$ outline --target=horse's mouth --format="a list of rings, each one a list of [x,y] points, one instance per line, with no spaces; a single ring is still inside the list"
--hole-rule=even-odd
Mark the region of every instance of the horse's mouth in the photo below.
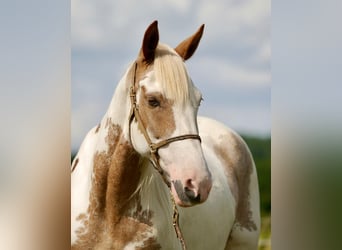
[[[176,181],[172,181],[172,186],[171,188],[172,194],[174,197],[176,204],[182,207],[189,207],[202,203],[200,195],[195,196],[195,193],[191,190],[186,187],[184,189],[182,183],[178,180],[174,180]]]

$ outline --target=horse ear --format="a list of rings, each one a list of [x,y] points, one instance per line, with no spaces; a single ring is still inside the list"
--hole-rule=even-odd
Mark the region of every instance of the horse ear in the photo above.
[[[141,53],[145,62],[149,63],[153,62],[155,54],[155,50],[158,44],[159,40],[158,21],[153,21],[155,22],[151,23],[145,32],[144,36],[141,50],[140,55]]]
[[[197,32],[179,44],[175,49],[176,52],[185,60],[189,59],[194,53],[197,48],[202,36],[204,28],[204,24],[202,24],[200,28],[197,31]]]

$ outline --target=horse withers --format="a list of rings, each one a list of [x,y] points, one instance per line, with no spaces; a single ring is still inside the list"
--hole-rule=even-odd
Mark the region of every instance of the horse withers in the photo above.
[[[211,119],[197,116],[202,96],[189,77],[184,61],[190,58],[197,48],[203,33],[204,25],[199,28],[197,32],[182,42],[174,49],[159,42],[159,32],[156,20],[146,29],[141,49],[136,60],[130,66],[118,84],[109,107],[100,123],[87,134],[72,164],[71,189],[71,239],[72,249],[187,249],[191,250],[212,249],[257,249],[260,226],[259,195],[256,169],[250,151],[240,136],[222,124]]]

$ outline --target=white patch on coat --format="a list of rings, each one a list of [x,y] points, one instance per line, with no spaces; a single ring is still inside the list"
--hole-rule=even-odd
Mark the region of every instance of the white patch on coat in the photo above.
[[[136,241],[128,243],[124,248],[124,250],[134,250],[138,248],[142,248],[145,247],[145,242],[150,238],[156,237],[155,236],[156,233],[154,229],[151,229],[151,230],[144,232],[142,236],[143,238],[144,239],[140,241]]]
[[[87,214],[87,210],[89,205],[89,197],[91,188],[92,178],[94,151],[97,143],[97,136],[94,132],[96,128],[94,128],[90,131],[89,131],[81,146],[79,151],[75,159],[78,159],[79,161],[71,176],[71,244],[75,243],[77,239],[76,231],[83,226],[80,220],[75,219],[81,214]]]

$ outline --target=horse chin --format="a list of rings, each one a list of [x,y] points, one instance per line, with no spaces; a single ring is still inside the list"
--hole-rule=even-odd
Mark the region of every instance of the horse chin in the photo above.
[[[183,207],[185,208],[194,206],[198,204],[201,204],[199,203],[194,203],[187,201],[182,201],[179,199],[175,199],[174,197],[176,205],[181,206],[179,207]]]
[[[191,207],[197,204],[186,203],[180,202],[182,203],[176,203],[178,206],[186,208],[189,207]]]
[[[191,207],[195,205],[200,204],[199,202],[192,202],[188,199],[180,199],[177,192],[176,191],[173,186],[172,184],[172,188],[171,192],[174,200],[176,204],[177,205],[181,207]]]

